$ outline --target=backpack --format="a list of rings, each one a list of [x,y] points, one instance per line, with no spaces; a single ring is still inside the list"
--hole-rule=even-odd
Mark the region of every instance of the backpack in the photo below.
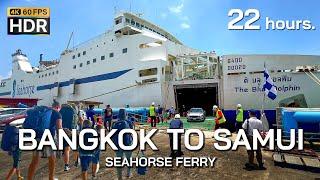
[[[23,126],[24,129],[33,129],[36,133],[36,137],[41,137],[45,130],[50,128],[51,122],[52,109],[48,107],[44,106],[36,106],[33,108],[28,110],[27,112],[27,116],[22,126]]]
[[[1,148],[3,151],[7,151],[9,152],[13,151],[13,150],[15,146],[18,147],[19,139],[19,130],[18,128],[14,126],[6,125],[5,129],[2,136],[1,144]]]
[[[59,112],[61,112],[60,113],[62,117],[62,127],[70,130],[75,129],[76,129],[77,124],[78,120],[78,115],[76,111],[71,105],[67,104],[63,104]]]
[[[127,120],[119,120],[113,124],[112,129],[117,129],[116,133],[112,136],[112,140],[115,145],[119,148],[119,145],[118,140],[120,131],[124,129],[132,129],[132,125],[131,127],[129,123]],[[126,146],[128,146],[132,144],[133,139],[131,134],[127,133],[125,135],[124,133],[123,140],[123,144]]]

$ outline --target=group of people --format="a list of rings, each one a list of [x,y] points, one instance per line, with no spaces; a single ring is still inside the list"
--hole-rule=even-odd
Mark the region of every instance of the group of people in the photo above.
[[[133,122],[129,120],[125,109],[120,109],[117,119],[114,123],[111,122],[113,118],[113,112],[111,106],[107,105],[104,111],[104,121],[102,120],[101,115],[96,115],[93,104],[92,106],[91,104],[85,114],[78,113],[77,131],[89,128],[95,129],[100,133],[100,129],[105,128],[109,131],[112,129],[118,129],[117,133],[113,137],[113,141],[117,147],[118,145],[118,132],[123,129],[133,128]],[[97,174],[100,158],[100,149],[98,148],[94,150],[84,150],[80,148],[74,152],[75,167],[79,165],[78,158],[80,160],[82,175],[82,179],[88,179],[88,169],[92,163],[92,178],[95,179]],[[32,155],[32,159],[28,169],[28,180],[33,178],[38,167],[41,155],[48,158],[49,179],[52,180],[54,179],[56,164],[56,156],[58,152],[54,150],[49,146],[45,146],[42,151],[34,151]],[[246,131],[250,145],[252,146],[253,128],[262,131],[263,127],[262,122],[257,117],[256,111],[252,110],[249,111],[249,118],[243,122],[243,111],[242,107],[239,103],[237,107],[236,124],[235,124],[237,131],[242,128]],[[151,126],[156,128],[156,118],[158,118],[162,123],[164,118],[170,118],[169,127],[171,129],[183,129],[183,121],[182,121],[179,113],[175,113],[173,106],[166,112],[168,116],[163,117],[164,110],[160,105],[156,108],[154,103],[152,103],[149,109],[149,114],[151,121]],[[52,105],[52,111],[49,129],[56,142],[58,138],[58,130],[63,128],[62,117],[60,113],[61,106],[56,100]],[[11,178],[15,172],[18,178],[23,180],[19,168],[21,153],[18,147],[14,147],[11,152],[13,159],[13,167],[9,172],[6,179],[11,179]],[[213,109],[215,117],[215,129],[222,128],[226,128],[227,121],[222,111],[214,104]],[[173,137],[171,133],[169,137],[171,151],[169,156],[174,158],[183,156],[183,153],[181,149],[181,133],[178,137],[178,150],[173,150]],[[69,163],[70,159],[69,155],[71,150],[68,144],[64,142],[63,160],[65,161],[64,170],[69,172],[70,168]],[[246,163],[246,168],[250,170],[254,169],[254,150],[248,150],[248,163]],[[132,155],[132,151],[123,151],[118,147],[119,150],[115,152],[116,156],[119,157],[130,158]],[[256,156],[260,169],[264,169],[262,158],[261,148],[259,145],[256,151]],[[129,146],[132,142],[132,137],[130,136],[124,138],[124,144]],[[117,168],[117,173],[118,179],[122,179],[122,168]],[[84,137],[85,142],[83,143],[90,145],[89,139],[91,134]],[[131,177],[131,170],[128,166],[126,176]],[[42,137],[36,137],[39,142]]]
[[[104,114],[104,121],[101,121],[101,115],[95,113],[93,104],[92,106],[91,104],[85,113],[78,112],[77,129],[78,133],[83,129],[96,129],[99,135],[101,129],[105,126],[107,130],[116,129],[118,130],[112,138],[112,140],[119,150],[114,153],[118,157],[130,158],[133,151],[125,151],[121,150],[118,144],[118,135],[120,130],[124,129],[133,128],[132,121],[128,120],[127,114],[125,109],[120,109],[118,114],[117,121],[111,124],[113,114],[110,105],[107,105]],[[85,150],[79,147],[76,151],[73,152],[75,161],[74,166],[77,168],[80,160],[82,175],[82,179],[88,179],[88,171],[91,164],[92,166],[92,179],[96,179],[99,167],[100,155],[100,150],[99,148],[92,150]],[[28,169],[27,179],[30,180],[34,178],[37,169],[39,165],[40,159],[42,157],[48,158],[49,180],[55,180],[56,163],[56,157],[61,154],[59,151],[53,150],[51,146],[44,146],[43,151],[33,151],[32,155],[32,159]],[[59,111],[61,110],[61,105],[55,100],[50,109],[52,110],[49,129],[57,145],[58,135],[58,130],[63,128],[67,135],[70,130],[63,127],[63,118]],[[18,146],[16,146],[9,152],[13,159],[13,168],[11,169],[6,177],[7,180],[11,179],[15,172],[19,180],[23,179],[19,167],[20,163],[21,153]],[[70,169],[69,161],[70,149],[69,145],[65,142],[63,142],[64,152],[63,150],[64,171],[69,171]],[[92,142],[88,139],[92,138],[92,134],[84,134],[84,144],[89,146]],[[129,146],[132,142],[132,137],[128,136],[127,138],[124,138],[124,144]],[[122,179],[122,174],[123,168],[117,168],[117,175],[118,179]],[[131,171],[129,167],[126,174],[129,178],[131,175]],[[37,135],[36,140],[40,141],[41,137]]]
[[[257,118],[257,111],[252,109],[248,111],[249,117],[249,118],[244,121],[244,112],[241,104],[237,104],[236,109],[236,120],[235,124],[236,130],[237,133],[240,129],[244,129],[246,133],[250,146],[251,148],[253,145],[253,129],[257,129],[260,132],[264,131],[263,130],[263,125],[262,121]],[[255,169],[254,160],[254,154],[256,151],[256,157],[258,164],[258,169],[262,170],[266,169],[263,164],[262,154],[261,150],[261,146],[258,142],[258,146],[257,150],[247,150],[248,156],[248,163],[245,164],[245,169],[250,170],[248,171]],[[223,113],[216,104],[213,106],[213,110],[215,117],[215,130],[219,128],[227,128],[227,121]]]
[[[166,110],[160,105],[159,105],[156,107],[154,102],[153,101],[149,108],[149,115],[151,127],[156,127],[156,124],[161,122],[162,123],[167,123],[168,121],[168,119],[172,119],[175,116],[176,112],[173,106],[171,106],[171,108],[167,110]]]

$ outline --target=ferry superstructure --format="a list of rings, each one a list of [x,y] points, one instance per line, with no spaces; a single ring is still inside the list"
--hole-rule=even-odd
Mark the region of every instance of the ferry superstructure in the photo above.
[[[64,103],[68,101],[87,100],[102,102],[106,104],[110,104],[115,107],[122,107],[127,104],[134,106],[145,106],[154,102],[157,104],[164,104],[163,83],[171,78],[172,74],[171,58],[181,54],[199,53],[199,51],[188,47],[182,44],[179,40],[169,33],[156,25],[149,22],[132,13],[122,12],[115,16],[113,28],[98,36],[73,48],[63,51],[59,59],[54,61],[45,61],[41,59],[39,67],[32,67],[26,55],[20,49],[12,55],[13,58],[12,75],[9,79],[5,79],[1,82],[0,93],[0,97],[14,97],[40,98],[39,104],[46,105],[50,105],[54,99]]]

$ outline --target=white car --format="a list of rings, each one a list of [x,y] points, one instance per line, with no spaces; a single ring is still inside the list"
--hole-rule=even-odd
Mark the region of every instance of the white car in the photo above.
[[[192,108],[188,111],[187,116],[187,120],[188,122],[193,121],[203,121],[201,122],[205,121],[206,117],[205,112],[202,108]]]
[[[17,114],[26,110],[28,108],[1,108],[0,111],[0,118],[7,117],[14,114]]]
[[[3,131],[6,125],[6,124],[10,124],[12,126],[21,127],[25,119],[26,115],[27,108],[2,108],[4,109],[0,109],[0,131]]]

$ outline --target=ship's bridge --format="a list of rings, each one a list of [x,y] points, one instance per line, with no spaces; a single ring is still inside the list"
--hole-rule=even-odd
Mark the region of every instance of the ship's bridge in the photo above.
[[[122,12],[115,16],[114,21],[114,32],[116,36],[127,35],[131,35],[141,33],[144,31],[149,32],[155,34],[161,38],[164,38],[169,40],[178,44],[182,44],[179,40],[168,32],[156,25],[140,17],[142,15],[140,14],[137,15],[132,13],[126,12]]]

